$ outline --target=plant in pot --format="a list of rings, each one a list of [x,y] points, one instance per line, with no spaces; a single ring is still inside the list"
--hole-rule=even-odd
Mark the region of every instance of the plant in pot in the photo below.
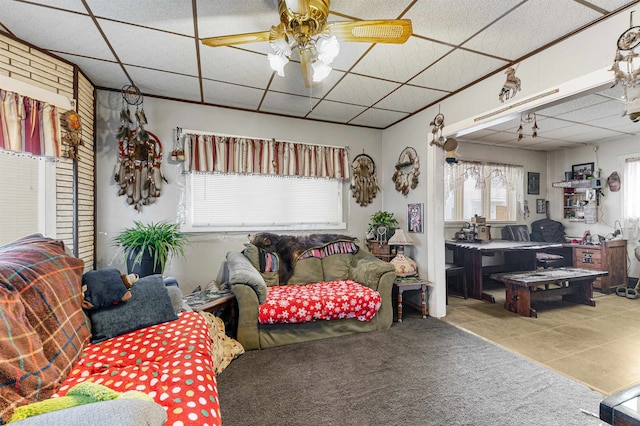
[[[398,224],[393,212],[379,211],[371,215],[367,235],[367,239],[376,239],[384,234],[384,241],[388,241],[395,232],[395,228]],[[383,233],[383,227],[386,228]]]
[[[114,245],[122,248],[126,259],[128,272],[137,274],[141,277],[154,274],[163,274],[168,258],[178,255],[184,255],[184,248],[188,239],[187,235],[179,230],[179,225],[164,222],[144,224],[138,221],[134,221],[134,226],[124,230],[114,238]]]

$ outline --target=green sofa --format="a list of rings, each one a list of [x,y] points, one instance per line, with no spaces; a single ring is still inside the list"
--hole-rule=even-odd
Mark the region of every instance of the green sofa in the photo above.
[[[238,306],[237,338],[246,350],[262,349],[350,334],[385,329],[390,327],[393,321],[392,288],[396,276],[394,266],[377,258],[360,248],[356,254],[336,254],[322,258],[309,258],[300,260],[295,263],[293,277],[289,280],[288,285],[293,285],[335,280],[351,279],[380,293],[382,299],[380,309],[370,321],[364,322],[354,318],[327,321],[327,320],[294,324],[259,324],[258,319],[259,305],[266,300],[267,282],[271,283],[269,273],[259,273],[257,248],[247,243],[247,248],[242,252],[228,252],[225,264],[228,281],[237,300]]]

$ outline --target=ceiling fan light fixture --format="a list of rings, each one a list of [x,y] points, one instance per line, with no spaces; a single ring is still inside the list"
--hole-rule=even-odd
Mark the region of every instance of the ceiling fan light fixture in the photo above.
[[[332,71],[332,67],[322,61],[317,61],[312,64],[313,74],[312,78],[314,82],[320,82],[324,80]]]
[[[285,0],[286,6],[292,13],[300,15],[305,15],[308,13],[310,5],[310,0]]]
[[[280,77],[285,77],[284,70],[285,65],[290,61],[286,56],[282,55],[273,54],[269,53],[268,56],[269,62],[272,69],[277,72]]]
[[[330,65],[333,61],[338,55],[340,50],[340,46],[337,38],[333,35],[326,35],[322,34],[317,40],[316,43],[316,47],[318,54],[318,60],[319,60],[328,65]]]

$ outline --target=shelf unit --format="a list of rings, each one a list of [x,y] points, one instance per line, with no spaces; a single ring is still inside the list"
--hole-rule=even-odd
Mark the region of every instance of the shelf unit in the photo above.
[[[575,180],[556,182],[552,183],[552,187],[564,189],[563,200],[563,219],[570,221],[576,221],[590,223],[595,223],[597,220],[597,213],[599,202],[599,194],[598,190],[601,186],[601,180],[597,178],[585,180]]]
[[[572,245],[573,249],[573,266],[579,268],[583,268],[609,272],[607,276],[598,277],[593,284],[593,289],[598,289],[603,293],[609,293],[619,286],[627,286],[627,239],[606,241],[600,246],[582,245]]]

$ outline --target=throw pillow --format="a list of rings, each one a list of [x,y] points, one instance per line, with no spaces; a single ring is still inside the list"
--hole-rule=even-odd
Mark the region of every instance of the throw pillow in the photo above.
[[[84,305],[85,309],[100,309],[126,302],[131,296],[129,289],[125,286],[122,275],[118,269],[104,269],[102,270],[95,270],[84,273],[82,277],[82,283],[86,288],[84,295]]]
[[[245,249],[241,252],[261,274],[267,286],[279,285],[279,259],[276,253],[268,252],[250,243],[245,243]],[[265,271],[265,267],[269,267],[269,269]]]
[[[164,284],[162,274],[143,277],[131,288],[132,298],[128,302],[96,311],[89,311],[92,329],[91,343],[98,343],[107,339],[145,327],[174,320],[178,318],[172,306],[167,288]]]

